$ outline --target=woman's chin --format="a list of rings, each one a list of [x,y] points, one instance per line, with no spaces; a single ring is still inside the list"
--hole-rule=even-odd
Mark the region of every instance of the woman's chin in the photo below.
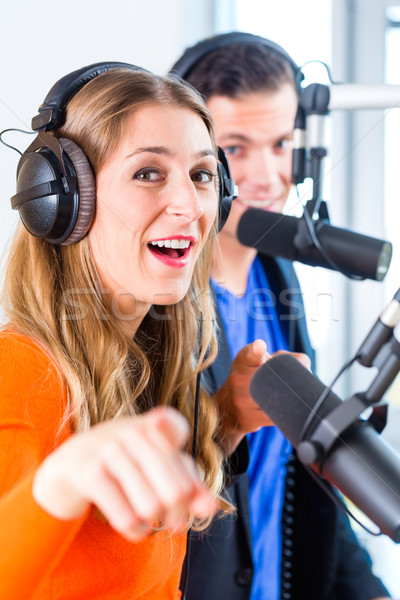
[[[157,295],[156,299],[153,303],[154,306],[168,306],[176,304],[181,301],[184,297],[186,293],[187,292],[180,294],[175,294]]]

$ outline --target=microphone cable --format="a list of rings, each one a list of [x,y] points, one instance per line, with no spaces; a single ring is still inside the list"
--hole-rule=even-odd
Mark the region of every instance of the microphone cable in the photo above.
[[[357,517],[355,515],[346,504],[342,497],[335,493],[331,487],[322,476],[318,475],[314,470],[307,465],[302,463],[304,468],[313,479],[323,490],[339,509],[343,511],[363,529],[371,535],[378,537],[382,535],[382,531],[373,531]],[[333,391],[333,387],[339,379],[358,359],[358,354],[345,363],[328,387],[326,387],[311,411],[302,429],[300,436],[301,442],[306,441],[306,436],[317,413],[327,398],[329,394]]]
[[[24,154],[20,151],[20,150],[13,146],[5,142],[2,138],[3,134],[10,132],[19,132],[32,135],[38,133],[35,131],[28,131],[16,128],[10,128],[4,130],[0,132],[0,142],[5,146],[15,151],[21,156]]]
[[[352,280],[358,281],[362,281],[365,279],[360,276],[348,274],[344,272],[326,252],[318,237],[312,217],[307,210],[300,197],[298,186],[296,184],[296,192],[300,203],[303,208],[303,215],[311,240],[313,244],[332,269],[344,275]],[[301,70],[308,65],[315,62],[322,65],[325,69],[330,82],[335,83],[332,78],[331,71],[328,65],[324,62],[320,60],[309,60],[301,66]],[[320,199],[316,201],[319,206],[320,203]],[[315,209],[314,207],[313,214]]]
[[[376,537],[383,535],[382,531],[373,531],[364,523],[357,517],[354,514],[348,507],[340,495],[335,494],[333,490],[323,477],[320,476],[316,473],[309,466],[302,464],[308,473],[314,480],[318,484],[334,503],[337,507],[343,511],[363,529],[368,533]]]
[[[196,377],[196,382],[194,404],[193,424],[192,445],[192,450],[191,454],[194,461],[196,462],[197,455],[198,435],[199,412],[200,400],[201,372],[199,371]],[[187,534],[186,551],[181,580],[182,582],[181,590],[182,594],[182,600],[186,600],[186,595],[189,578],[190,559],[191,541],[190,528]],[[199,333],[200,341],[202,338],[202,325],[200,321],[200,329]]]
[[[300,434],[300,442],[305,441],[311,424],[318,411],[321,407],[327,398],[329,394],[333,391],[333,387],[337,382],[342,375],[352,366],[357,359],[356,355],[344,364],[329,386],[327,386],[312,409],[308,416]]]
[[[301,218],[304,218],[307,228],[307,230],[310,236],[312,243],[321,255],[327,262],[333,270],[339,272],[351,280],[358,281],[364,281],[365,278],[357,275],[354,275],[344,272],[327,253],[324,248],[318,237],[313,220],[308,211],[306,205],[303,205],[298,190],[298,186],[296,186],[296,192],[300,202],[303,207],[303,214]]]

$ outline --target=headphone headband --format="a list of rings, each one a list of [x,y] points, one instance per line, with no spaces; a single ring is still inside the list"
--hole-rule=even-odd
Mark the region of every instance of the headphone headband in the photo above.
[[[201,41],[191,47],[187,48],[181,58],[172,67],[171,72],[179,76],[183,79],[187,79],[199,62],[201,62],[208,54],[232,44],[259,44],[275,52],[286,60],[290,65],[294,73],[297,88],[300,89],[300,84],[304,76],[299,67],[286,51],[278,44],[266,38],[248,33],[242,32],[232,32],[221,34]]]
[[[118,62],[102,62],[93,64],[70,73],[63,77],[55,83],[48,93],[44,101],[38,109],[39,114],[32,118],[32,129],[35,131],[49,131],[58,128],[64,123],[65,111],[66,106],[74,95],[91,80],[107,71],[118,68],[123,68],[133,70],[146,71],[145,69],[128,63]]]

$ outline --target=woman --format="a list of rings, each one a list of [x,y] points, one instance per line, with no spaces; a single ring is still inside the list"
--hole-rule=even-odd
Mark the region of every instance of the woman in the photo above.
[[[223,457],[236,447],[246,431],[270,422],[249,400],[247,386],[252,372],[266,360],[265,344],[257,342],[245,349],[234,365],[232,375],[220,396],[223,417],[218,416],[216,399],[201,392],[196,467],[189,455],[193,442],[188,423],[193,422],[196,375],[216,356],[212,306],[208,285],[208,271],[217,225],[217,150],[209,113],[196,93],[184,84],[141,71],[115,68],[92,78],[67,102],[65,123],[53,132],[57,138],[71,140],[83,150],[95,174],[96,211],[87,235],[72,245],[59,245],[31,235],[23,226],[17,231],[9,257],[2,302],[8,322],[0,335],[0,492],[0,596],[5,598],[62,599],[177,598],[188,527],[206,528],[218,507],[231,509],[221,498]],[[232,383],[239,389],[234,397]]]

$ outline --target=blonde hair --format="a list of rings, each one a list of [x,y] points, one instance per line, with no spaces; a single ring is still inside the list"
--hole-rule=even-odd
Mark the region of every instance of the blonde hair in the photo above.
[[[215,317],[209,285],[209,272],[216,227],[216,222],[196,265],[189,290],[181,301],[171,306],[157,307],[157,312],[146,316],[132,340],[105,301],[99,283],[87,236],[76,244],[56,246],[30,235],[23,227],[19,226],[10,251],[3,291],[3,307],[12,327],[35,339],[50,352],[64,375],[70,402],[70,410],[64,420],[71,420],[76,431],[83,431],[98,422],[147,411],[156,404],[174,406],[193,424],[196,374],[208,366],[216,356]],[[216,144],[211,118],[202,100],[190,86],[170,77],[165,78],[142,71],[115,69],[98,76],[84,86],[68,103],[65,125],[54,134],[71,139],[82,148],[96,173],[116,148],[122,136],[127,118],[143,104],[173,105],[194,111],[205,122],[215,150]],[[197,461],[209,489],[217,496],[221,492],[223,455],[216,441],[218,425],[218,409],[212,397],[201,391],[198,437]],[[205,528],[207,521],[194,523],[197,528]],[[225,509],[230,507],[220,498],[220,505]]]

